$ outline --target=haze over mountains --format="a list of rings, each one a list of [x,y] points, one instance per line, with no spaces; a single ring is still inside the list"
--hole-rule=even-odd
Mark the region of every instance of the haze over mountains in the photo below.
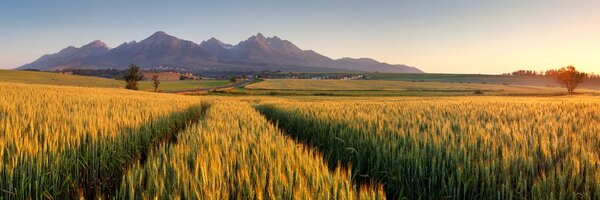
[[[419,69],[404,65],[393,65],[366,58],[355,59],[351,58],[344,58],[335,60],[317,53],[311,50],[302,50],[289,41],[281,39],[276,36],[272,37],[265,37],[260,33],[234,45],[224,43],[214,38],[204,41],[199,44],[189,41],[180,39],[160,31],[139,42],[124,43],[115,48],[110,48],[104,43],[98,40],[78,48],[70,46],[57,53],[45,55],[30,64],[23,65],[17,69],[57,70],[71,68],[125,68],[131,63],[147,68],[163,66],[184,68],[194,71],[250,71],[269,70],[331,72],[335,71],[415,73],[423,73]]]

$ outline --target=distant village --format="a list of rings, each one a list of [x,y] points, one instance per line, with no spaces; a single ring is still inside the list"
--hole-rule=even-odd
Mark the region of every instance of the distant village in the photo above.
[[[191,73],[186,70],[161,67],[157,68],[145,69],[143,72],[144,76],[144,80],[150,80],[152,77],[157,76],[158,80],[165,81],[196,80],[208,80],[212,79],[223,80],[230,80],[261,79],[305,79],[324,80],[328,79],[337,80],[363,80],[368,79],[367,75],[355,73],[329,73],[325,72],[321,73],[285,72],[277,71],[270,71],[250,72],[234,71],[215,73],[208,73],[204,74],[196,73]],[[124,70],[112,68],[114,69],[67,69],[51,71],[51,72],[72,75],[93,76],[106,78],[121,79],[124,72]],[[26,69],[29,71],[40,71],[33,69]]]
[[[259,74],[260,78],[281,79],[306,79],[323,80],[327,79],[344,80],[363,80],[368,78],[365,75],[361,74],[349,74],[329,73],[272,73],[268,74]]]

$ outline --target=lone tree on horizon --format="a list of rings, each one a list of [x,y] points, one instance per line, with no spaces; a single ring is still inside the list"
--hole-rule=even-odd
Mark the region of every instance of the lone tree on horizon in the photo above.
[[[153,84],[154,90],[154,92],[156,92],[158,87],[159,87],[160,83],[160,80],[158,79],[158,75],[153,75],[152,79],[151,80]]]
[[[558,70],[557,73],[557,78],[559,82],[566,86],[568,92],[572,94],[575,91],[576,87],[586,79],[588,75],[585,73],[577,71],[574,66],[570,66],[564,67]]]
[[[124,79],[126,82],[126,89],[137,90],[138,90],[138,87],[137,82],[143,79],[143,74],[141,70],[138,66],[134,64],[130,64],[129,67],[129,69],[125,72]]]

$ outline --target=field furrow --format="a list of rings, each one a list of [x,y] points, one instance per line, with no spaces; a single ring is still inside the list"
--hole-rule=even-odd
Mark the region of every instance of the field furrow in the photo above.
[[[209,108],[205,118],[198,124],[187,129],[178,135],[177,144],[165,144],[155,151],[145,164],[136,165],[123,176],[122,184],[118,192],[118,198],[135,199],[176,199],[180,198],[193,199],[385,199],[382,188],[375,185],[354,186],[350,178],[351,172],[342,166],[331,172],[318,153],[302,145],[295,144],[293,140],[286,137],[248,104],[237,101],[225,101],[216,104]]]

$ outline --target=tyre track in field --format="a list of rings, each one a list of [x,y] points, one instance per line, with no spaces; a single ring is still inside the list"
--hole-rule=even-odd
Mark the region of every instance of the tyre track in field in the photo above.
[[[359,153],[354,147],[359,147],[348,144],[339,137],[325,138],[326,137],[316,139],[302,133],[292,130],[300,125],[303,121],[291,121],[287,119],[282,119],[276,114],[275,108],[268,105],[255,105],[254,108],[274,126],[278,128],[280,132],[292,138],[297,143],[314,149],[321,153],[330,171],[334,171],[339,167],[348,167],[352,168],[351,182],[359,186],[363,185],[370,186],[377,184],[384,185],[386,197],[388,199],[398,199],[403,196],[405,196],[393,190],[393,186],[387,185],[385,179],[371,173],[373,171],[372,166],[364,165],[360,165],[361,158],[358,157],[370,156],[376,153],[370,149],[365,152]],[[386,171],[379,170],[377,174],[386,174]],[[366,142],[357,146],[369,145]],[[289,115],[293,113],[287,113],[283,115]],[[311,119],[305,119],[305,123]],[[310,123],[316,123],[315,120]]]
[[[123,174],[127,172],[137,161],[142,165],[144,165],[148,159],[151,151],[157,148],[162,144],[169,143],[177,143],[177,135],[188,127],[199,122],[204,118],[206,111],[210,106],[209,104],[201,104],[199,107],[200,110],[195,115],[189,116],[183,121],[174,122],[168,133],[160,137],[151,139],[153,142],[146,146],[140,146],[139,155],[135,155],[131,159],[127,161],[118,169],[109,174],[107,174],[100,180],[100,183],[94,183],[85,185],[82,189],[84,190],[83,197],[86,199],[95,199],[102,198],[111,199],[115,196],[117,188],[121,185]],[[100,190],[101,194],[98,194],[98,190]]]

